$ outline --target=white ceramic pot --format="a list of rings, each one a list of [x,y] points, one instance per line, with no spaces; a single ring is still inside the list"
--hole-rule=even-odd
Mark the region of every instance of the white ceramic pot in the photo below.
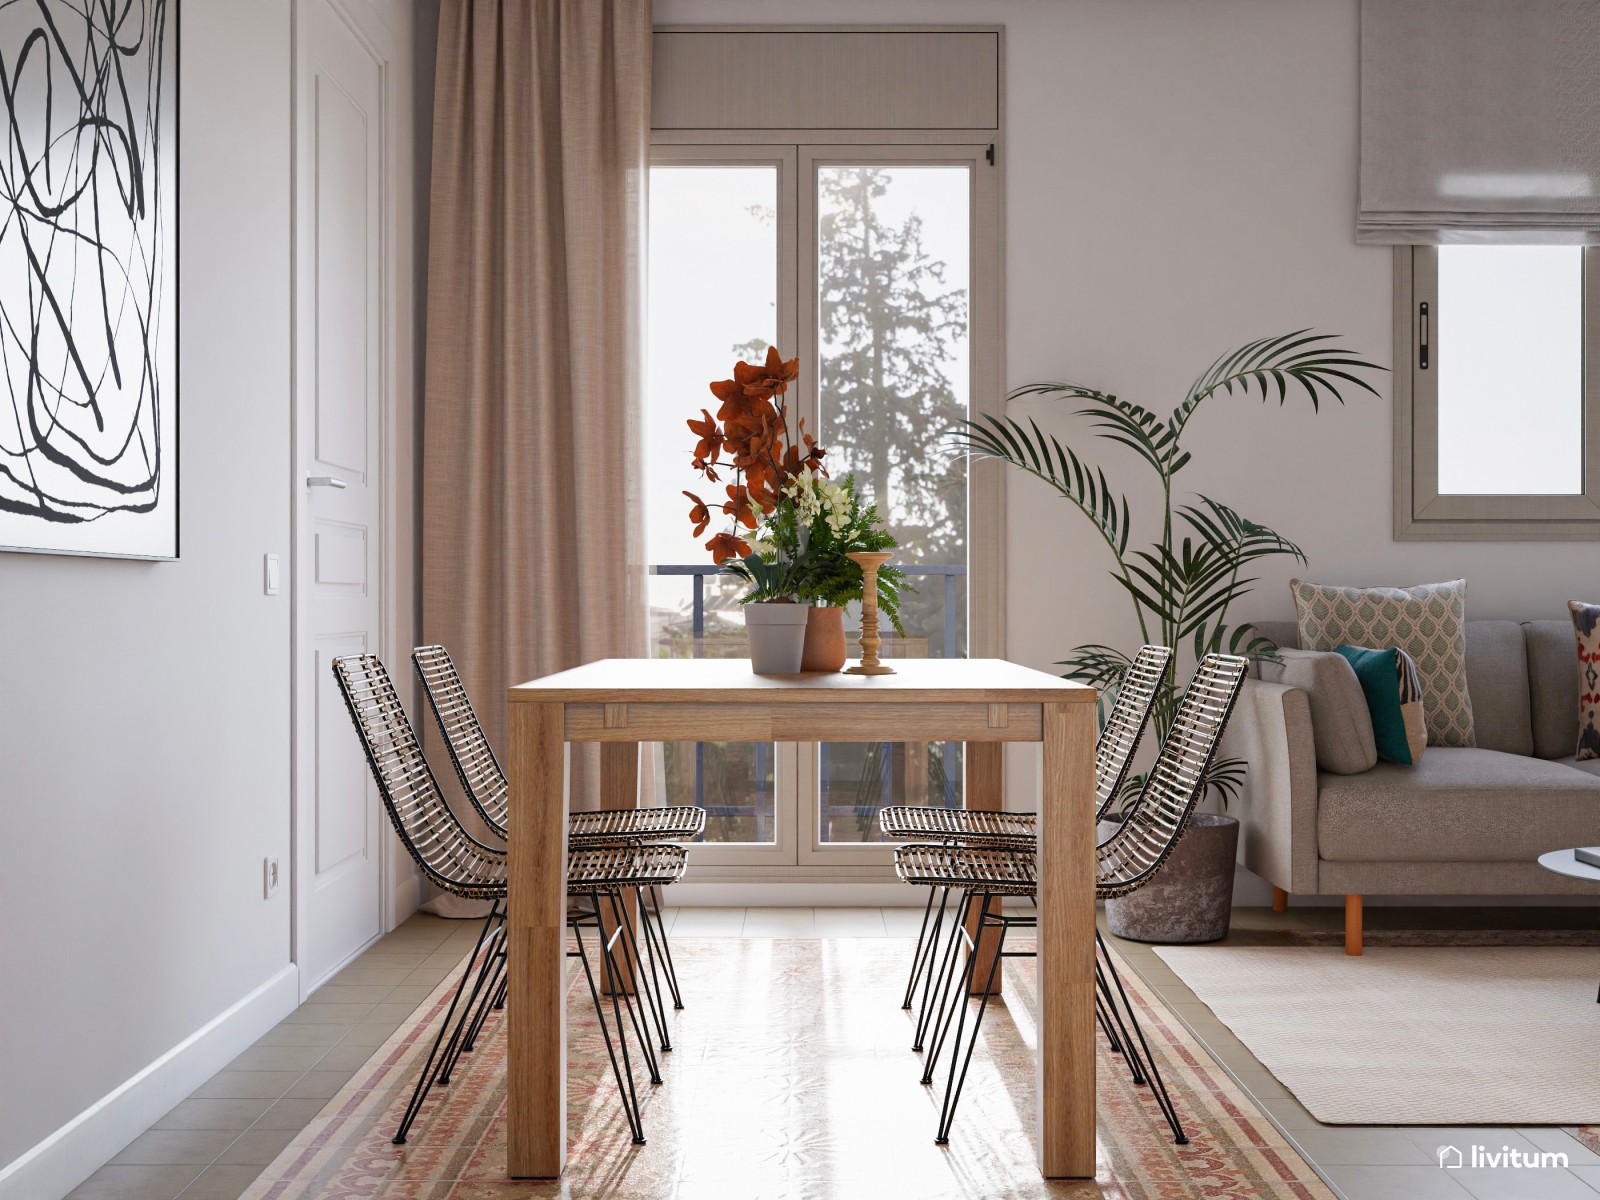
[[[800,673],[810,605],[779,602],[757,602],[744,605],[743,609],[749,638],[752,669],[756,674],[795,674]]]

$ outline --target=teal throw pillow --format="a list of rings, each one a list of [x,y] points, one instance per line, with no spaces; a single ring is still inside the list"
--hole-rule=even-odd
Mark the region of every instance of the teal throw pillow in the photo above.
[[[1372,720],[1378,759],[1411,766],[1421,759],[1426,743],[1426,728],[1422,704],[1420,679],[1414,662],[1404,651],[1394,648],[1376,649],[1339,645],[1335,651],[1349,661],[1363,690]]]

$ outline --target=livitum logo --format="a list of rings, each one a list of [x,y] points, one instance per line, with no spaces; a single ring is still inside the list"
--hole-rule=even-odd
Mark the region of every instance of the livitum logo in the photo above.
[[[1503,1146],[1497,1148],[1473,1145],[1465,1151],[1453,1145],[1445,1145],[1437,1148],[1438,1166],[1443,1169],[1483,1168],[1524,1169],[1565,1169],[1570,1164],[1566,1152],[1529,1151]]]

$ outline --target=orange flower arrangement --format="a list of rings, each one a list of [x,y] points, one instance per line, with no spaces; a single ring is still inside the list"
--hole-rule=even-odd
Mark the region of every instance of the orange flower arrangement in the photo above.
[[[693,492],[683,492],[692,502],[689,518],[697,538],[709,527],[714,510],[733,518],[732,529],[715,534],[705,545],[717,565],[751,554],[751,546],[740,530],[756,530],[762,518],[779,506],[785,489],[804,470],[826,475],[823,463],[824,451],[805,430],[803,418],[796,421],[796,437],[791,437],[785,395],[799,374],[799,359],[784,361],[776,347],[770,347],[764,364],[736,363],[733,378],[714,382],[708,386],[721,405],[715,418],[703,407],[700,419],[688,419],[687,426],[697,438],[691,465],[712,483],[719,482],[718,464],[731,468],[735,481],[725,486],[728,499],[714,509]]]

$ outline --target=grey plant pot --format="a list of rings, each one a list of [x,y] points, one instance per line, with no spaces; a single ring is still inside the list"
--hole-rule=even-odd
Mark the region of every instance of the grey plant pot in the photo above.
[[[1226,936],[1229,926],[1240,822],[1233,817],[1196,813],[1172,854],[1147,884],[1133,893],[1104,902],[1109,931],[1122,938],[1148,943],[1187,944],[1217,941]]]
[[[796,674],[800,672],[810,605],[776,602],[756,602],[744,605],[744,613],[749,640],[752,669],[756,674]]]

